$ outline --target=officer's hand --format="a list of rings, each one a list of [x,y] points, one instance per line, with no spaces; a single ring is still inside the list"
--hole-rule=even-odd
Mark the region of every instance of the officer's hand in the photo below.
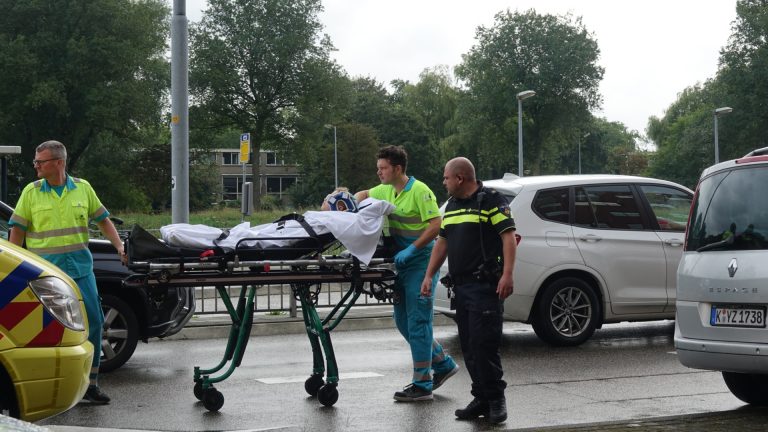
[[[421,296],[426,297],[430,297],[431,295],[432,282],[432,278],[429,278],[425,277],[422,282],[420,292]]]
[[[411,257],[415,254],[418,249],[411,243],[408,247],[402,250],[395,255],[394,260],[396,267],[399,268],[403,267]]]
[[[513,279],[512,275],[503,274],[498,283],[496,291],[498,295],[500,300],[503,300],[513,293]]]

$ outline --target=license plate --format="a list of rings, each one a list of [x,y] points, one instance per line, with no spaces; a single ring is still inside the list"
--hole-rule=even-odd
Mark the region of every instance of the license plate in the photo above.
[[[751,327],[762,328],[766,327],[766,306],[740,305],[713,305],[711,309],[710,322],[711,326]]]

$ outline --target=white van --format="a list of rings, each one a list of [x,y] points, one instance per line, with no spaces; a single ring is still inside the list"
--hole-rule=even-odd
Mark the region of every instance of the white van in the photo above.
[[[675,344],[679,358],[683,365],[694,368],[721,371],[728,387],[735,396],[749,404],[768,405],[768,329],[766,325],[766,308],[768,304],[768,168],[768,147],[750,153],[742,158],[721,163],[706,169],[701,176],[689,217],[683,256],[678,269]]]

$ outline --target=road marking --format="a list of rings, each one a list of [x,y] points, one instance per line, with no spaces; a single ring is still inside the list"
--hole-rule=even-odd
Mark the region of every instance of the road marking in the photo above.
[[[300,376],[282,377],[258,378],[254,380],[266,384],[277,384],[292,383],[305,382],[308,378],[305,374]],[[372,372],[348,372],[339,374],[339,380],[357,379],[364,378],[380,377],[384,375]]]

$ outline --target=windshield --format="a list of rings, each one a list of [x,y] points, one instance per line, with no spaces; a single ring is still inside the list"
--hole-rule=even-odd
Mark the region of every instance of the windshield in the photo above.
[[[765,186],[768,182],[768,170],[763,166],[736,169],[716,174],[701,181],[697,196],[692,208],[690,226],[687,236],[686,250],[694,250],[702,252],[709,250],[755,250],[768,248],[768,196],[765,192]]]

